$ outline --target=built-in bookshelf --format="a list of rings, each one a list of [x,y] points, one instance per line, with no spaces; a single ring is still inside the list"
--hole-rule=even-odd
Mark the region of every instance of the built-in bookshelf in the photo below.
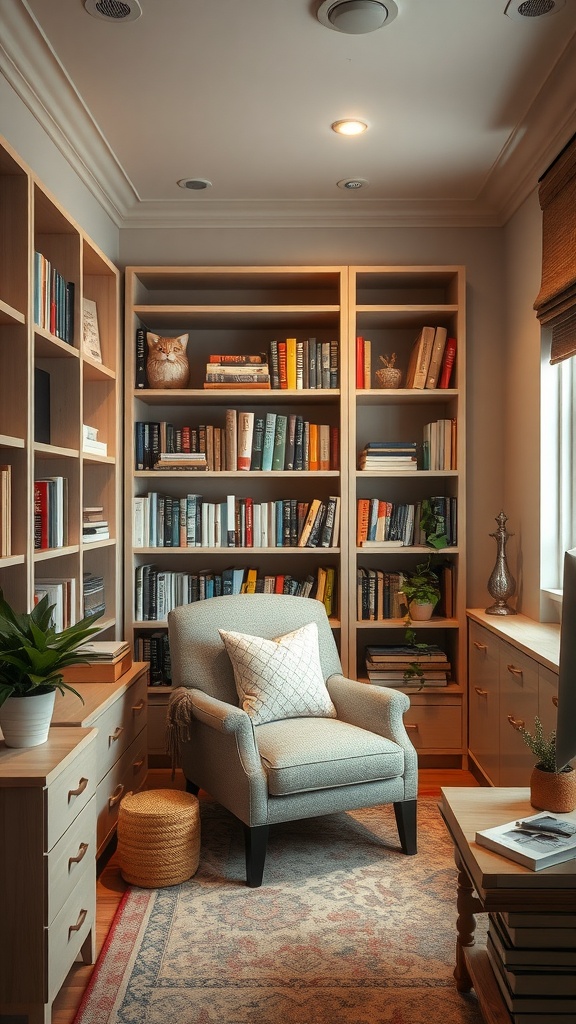
[[[465,762],[466,699],[464,690],[466,651],[464,539],[465,535],[465,351],[464,270],[459,267],[128,267],[126,272],[125,473],[125,615],[127,632],[144,658],[148,651],[155,661],[150,699],[164,704],[169,678],[165,615],[174,601],[205,599],[234,587],[300,593],[324,599],[325,576],[332,576],[332,597],[327,606],[346,674],[368,682],[364,648],[404,641],[405,622],[400,615],[365,619],[357,600],[360,571],[400,578],[426,558],[431,550],[420,527],[423,502],[451,517],[449,544],[435,557],[444,595],[430,622],[414,624],[418,640],[437,644],[445,651],[450,674],[447,686],[406,686],[412,705],[406,720],[423,761],[459,765]],[[377,370],[392,360],[404,383],[416,342],[424,326],[456,341],[457,353],[447,386],[381,388]],[[186,340],[189,376],[185,389],[150,388],[146,376],[147,333]],[[411,509],[412,529],[404,524],[401,545],[359,544],[357,514],[359,499]],[[291,416],[308,425],[303,458],[297,470],[285,449],[269,469],[264,469],[256,438],[270,418],[285,419],[288,436]],[[415,463],[384,472],[379,468],[360,468],[366,446],[377,441],[414,443]],[[303,520],[315,501],[321,507],[320,541],[302,541]],[[235,362],[253,382],[226,387],[226,367]],[[329,505],[336,500],[339,521],[335,538],[323,533]],[[311,459],[311,425],[323,430],[323,455]],[[249,449],[242,451],[242,427],[247,413],[251,418]],[[206,389],[210,364],[219,366],[223,380]],[[311,375],[310,358],[322,361],[323,350],[326,376]],[[262,370],[249,374],[248,355]],[[158,524],[158,502],[162,504],[161,533]],[[357,339],[364,338],[360,357]]]
[[[85,612],[84,579],[96,574],[104,579],[105,611],[100,624],[104,635],[118,637],[122,634],[122,600],[120,563],[121,501],[119,384],[122,368],[119,359],[119,272],[103,252],[92,242],[6,142],[0,141],[0,465],[2,472],[0,583],[8,601],[17,609],[30,610],[37,595],[47,589],[63,595],[65,621],[75,620]],[[110,527],[106,540],[83,543],[83,507],[104,507]],[[83,304],[87,298],[97,314],[98,350],[89,354],[83,343]],[[91,425],[92,437],[105,445],[105,453],[85,450],[83,424]]]

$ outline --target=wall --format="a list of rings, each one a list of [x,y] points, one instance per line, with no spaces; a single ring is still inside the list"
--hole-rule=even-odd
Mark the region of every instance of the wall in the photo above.
[[[408,228],[255,229],[220,227],[216,229],[124,229],[121,233],[120,257],[122,265],[305,265],[364,264],[371,265],[464,264],[467,271],[467,295],[468,467],[468,606],[485,607],[490,597],[485,586],[495,558],[494,542],[489,536],[504,501],[504,447],[502,443],[505,418],[504,352],[505,280],[502,229]]]
[[[0,133],[37,176],[45,187],[77,223],[113,262],[118,263],[119,231],[93,195],[75,173],[66,159],[4,77],[0,73]]]
[[[541,242],[542,224],[536,189],[508,223],[504,231],[506,276],[505,355],[504,369],[505,385],[504,422],[505,456],[504,509],[508,517],[507,528],[516,535],[508,543],[508,560],[510,568],[517,580],[518,610],[535,619],[540,617],[540,414],[540,327],[533,308],[533,302],[539,292],[542,250]]]

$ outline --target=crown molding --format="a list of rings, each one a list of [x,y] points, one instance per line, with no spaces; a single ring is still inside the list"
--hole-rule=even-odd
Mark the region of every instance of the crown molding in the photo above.
[[[335,200],[288,200],[272,201],[211,200],[203,196],[164,201],[142,201],[23,0],[2,0],[3,37],[0,46],[0,70],[67,161],[118,228],[192,228],[196,227],[293,228],[474,227],[502,227],[534,189],[541,174],[576,129],[576,36],[571,39],[543,88],[491,168],[481,192],[472,200],[378,200],[356,196]]]

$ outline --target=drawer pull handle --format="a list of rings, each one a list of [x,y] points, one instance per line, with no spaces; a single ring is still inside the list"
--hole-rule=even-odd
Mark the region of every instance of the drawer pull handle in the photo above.
[[[514,666],[514,665],[510,664],[508,666],[507,664],[507,669],[510,673],[518,676],[522,676],[523,674],[523,670]]]
[[[86,843],[81,843],[79,847],[78,854],[74,857],[69,858],[68,865],[69,872],[73,864],[80,863],[84,857],[90,845]]]
[[[140,769],[144,764],[144,757],[139,760],[134,762],[133,764],[133,768],[135,772],[139,771]]]
[[[481,643],[477,641],[473,641],[473,646],[478,650],[483,651],[487,650],[487,645]]]
[[[555,708],[556,707],[557,709],[558,705],[558,697],[559,696],[555,695],[553,696],[552,697],[552,702]]]
[[[407,731],[417,731],[419,727],[417,723],[405,723],[405,727]]]
[[[507,716],[508,721],[513,728],[517,730],[523,729],[525,726],[525,721],[521,719],[516,719],[511,715]]]
[[[125,728],[119,725],[109,737],[109,742],[112,743],[118,740]]]
[[[81,795],[85,790],[88,784],[89,779],[82,777],[79,781],[78,787],[76,789],[68,791],[68,802],[73,797]]]
[[[142,698],[137,704],[132,707],[132,711],[135,712],[139,712],[143,710],[145,706],[145,702]]]
[[[488,691],[479,687],[475,686],[474,689],[477,695],[481,697],[485,697],[488,696]]]
[[[72,933],[80,930],[86,918],[88,913],[87,909],[81,909],[80,913],[76,924],[69,927],[68,931],[70,939]]]
[[[124,792],[124,785],[120,783],[118,785],[109,799],[109,808],[112,809],[120,800]]]

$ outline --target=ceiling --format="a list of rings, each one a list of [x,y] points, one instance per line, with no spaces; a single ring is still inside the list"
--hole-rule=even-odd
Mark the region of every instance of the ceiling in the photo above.
[[[81,0],[2,0],[0,68],[118,225],[270,224],[400,224],[491,225],[504,223],[534,186],[538,177],[576,129],[576,0],[569,0],[551,16],[512,18],[503,14],[508,0],[398,0],[398,17],[374,33],[350,35],[323,26],[315,16],[320,0],[140,0],[143,15],[134,22],[91,18]],[[336,136],[330,123],[345,117],[359,117],[370,126],[361,137]],[[203,191],[182,190],[177,183],[182,178],[208,178],[213,186]],[[336,185],[349,178],[365,178],[369,184],[351,194]]]

